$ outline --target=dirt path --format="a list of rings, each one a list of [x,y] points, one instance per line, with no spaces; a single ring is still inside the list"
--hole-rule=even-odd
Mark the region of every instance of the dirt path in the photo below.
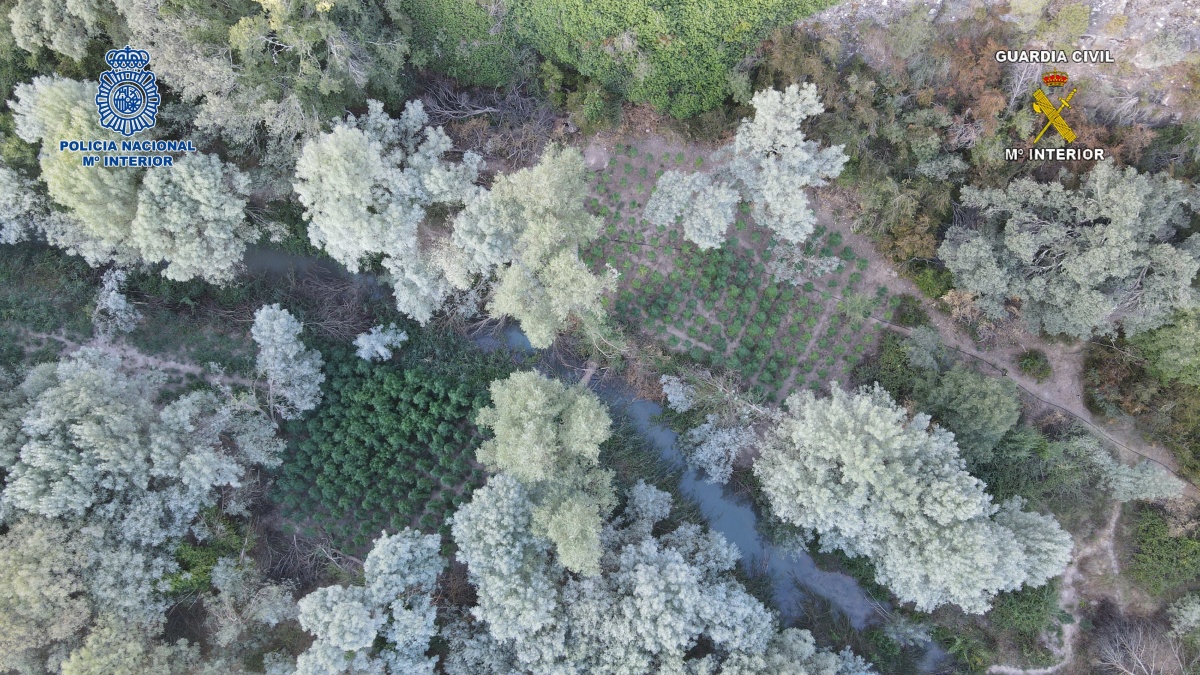
[[[119,358],[124,366],[132,370],[157,370],[168,374],[172,373],[197,377],[207,382],[252,387],[255,383],[251,379],[234,375],[217,375],[205,368],[190,362],[169,359],[145,354],[126,344],[117,344],[96,340],[85,343],[80,343],[57,334],[23,331],[26,337],[46,341],[54,341],[64,346],[66,354],[71,354],[83,347],[90,347],[99,349],[103,352]]]
[[[844,240],[870,261],[864,276],[864,287],[886,286],[890,295],[907,294],[919,298],[944,344],[982,367],[983,371],[1008,377],[1027,393],[1044,404],[1065,412],[1117,447],[1123,459],[1133,461],[1143,458],[1156,462],[1177,475],[1179,466],[1171,452],[1159,443],[1150,441],[1134,428],[1131,421],[1108,421],[1094,416],[1085,406],[1083,398],[1083,342],[1070,345],[1048,343],[1037,336],[1022,332],[1012,344],[988,351],[983,350],[909,280],[899,275],[891,262],[878,253],[873,241],[853,231],[847,218],[834,215],[832,209],[844,199],[843,195],[827,193],[817,203],[818,223],[843,233]],[[1040,383],[1017,368],[1018,357],[1027,349],[1036,349],[1045,353],[1052,367],[1052,376]],[[871,319],[906,335],[908,330],[872,315]],[[1200,498],[1200,491],[1189,484],[1188,493],[1194,498]]]
[[[1063,625],[1061,643],[1048,645],[1052,652],[1059,658],[1059,662],[1051,666],[1041,668],[1025,669],[1002,665],[994,665],[986,672],[998,675],[1050,675],[1061,671],[1073,663],[1076,652],[1076,644],[1083,618],[1078,609],[1080,597],[1080,584],[1086,580],[1081,568],[1084,563],[1093,558],[1102,557],[1115,577],[1120,572],[1114,546],[1114,537],[1121,513],[1121,503],[1115,503],[1105,526],[1093,539],[1076,552],[1071,562],[1062,575],[1058,603],[1060,608],[1071,615],[1073,621]],[[1116,601],[1121,604],[1121,595],[1118,590]]]

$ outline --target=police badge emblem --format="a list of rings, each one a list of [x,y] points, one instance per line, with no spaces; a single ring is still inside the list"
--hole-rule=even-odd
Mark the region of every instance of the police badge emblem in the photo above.
[[[160,102],[160,98],[154,73],[145,69],[151,58],[146,50],[136,50],[127,45],[122,49],[109,50],[104,57],[111,69],[100,75],[98,92],[95,99],[101,126],[127,137],[154,126]]]

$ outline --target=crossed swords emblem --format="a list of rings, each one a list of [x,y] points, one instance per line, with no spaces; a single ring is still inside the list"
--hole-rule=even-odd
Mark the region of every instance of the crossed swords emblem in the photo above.
[[[1063,109],[1070,107],[1069,102],[1078,90],[1074,87],[1066,97],[1060,100],[1060,105],[1055,107],[1043,91],[1039,88],[1033,92],[1034,101],[1032,105],[1034,111],[1046,116],[1048,121],[1032,143],[1036,144],[1051,126],[1055,128],[1066,142],[1071,143],[1077,136],[1060,114]]]

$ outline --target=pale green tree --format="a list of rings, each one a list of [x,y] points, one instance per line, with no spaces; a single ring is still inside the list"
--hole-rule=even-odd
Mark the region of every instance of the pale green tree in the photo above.
[[[452,144],[441,128],[426,127],[428,117],[419,101],[409,102],[399,119],[389,118],[378,101],[371,101],[367,113],[359,118],[349,116],[330,131],[306,142],[297,163],[295,188],[310,224],[308,232],[311,242],[352,271],[358,271],[373,258],[379,258],[393,285],[398,309],[424,325],[443,302],[450,286],[432,261],[431,252],[422,247],[419,232],[428,208],[436,204],[453,205],[469,200],[479,188],[473,186],[483,161],[476,153],[464,153],[462,162],[454,165],[444,159]]]
[[[579,258],[579,248],[599,236],[600,219],[586,211],[582,197],[586,194],[584,158],[576,148],[548,147],[537,165],[500,177],[489,192],[482,194],[457,217],[451,241],[461,271],[454,283],[465,288],[471,275],[489,276],[495,270],[496,280],[488,312],[497,317],[507,315],[518,319],[532,346],[547,348],[573,317],[592,324],[602,324],[601,293],[613,287],[613,276],[596,276]]]
[[[100,127],[95,110],[96,84],[54,77],[37,77],[30,83],[17,85],[12,107],[18,136],[28,143],[40,144],[41,179],[46,183],[50,198],[70,210],[73,219],[57,224],[75,226],[47,229],[44,233],[49,243],[81,256],[91,264],[96,265],[111,261],[127,264],[139,261],[138,252],[130,237],[130,225],[137,208],[137,193],[144,170],[124,168],[84,167],[77,153],[58,151],[59,140],[83,139],[116,140],[120,137]]]
[[[534,516],[535,533],[554,541],[560,564],[587,576],[598,573],[601,528],[615,504],[611,472],[599,466],[600,445],[611,435],[611,421],[605,407],[593,393],[582,387],[570,386],[532,371],[521,371],[490,384],[492,405],[478,411],[476,421],[479,426],[492,432],[494,437],[480,445],[478,459],[491,470],[511,475],[525,486],[535,503]]]
[[[257,309],[250,334],[258,346],[257,371],[265,379],[268,407],[285,419],[291,419],[306,411],[316,408],[322,397],[320,386],[325,377],[321,370],[323,362],[320,352],[307,348],[299,338],[304,326],[277,303]]]
[[[1186,637],[1193,636],[1200,627],[1200,595],[1193,593],[1179,598],[1168,607],[1167,612],[1171,625],[1172,633],[1178,637]]]
[[[130,236],[144,261],[152,263],[165,262],[164,277],[181,281],[198,278],[217,284],[232,282],[247,245],[256,241],[262,232],[247,222],[245,215],[249,185],[248,176],[214,155],[192,154],[181,158],[171,167],[148,172],[139,190],[137,212],[131,224]]]
[[[1157,329],[1136,335],[1131,341],[1142,353],[1148,361],[1151,372],[1163,381],[1178,381],[1188,385],[1200,387],[1200,311],[1178,312],[1167,324]]]
[[[750,102],[755,109],[754,119],[743,119],[732,142],[714,156],[718,166],[708,175],[687,176],[675,171],[665,172],[647,205],[647,217],[659,225],[668,225],[681,218],[688,238],[704,248],[719,246],[729,225],[734,219],[734,208],[740,202],[750,202],[756,223],[772,230],[782,241],[792,245],[803,243],[812,233],[816,220],[804,188],[822,186],[839,175],[848,158],[840,145],[824,148],[805,136],[802,126],[806,119],[824,111],[813,84],[788,86],[784,91],[765,89],[755,93]]]
[[[373,327],[368,332],[358,335],[353,342],[356,348],[356,355],[360,358],[367,360],[389,360],[393,354],[393,350],[401,347],[408,339],[407,333],[397,327],[394,322],[385,327],[381,325]]]
[[[365,105],[368,90],[393,102],[403,86],[396,74],[402,70],[409,52],[407,20],[396,6],[383,3],[341,4],[310,0],[283,3],[266,1],[205,5],[167,0],[112,0],[120,17],[108,32],[128,35],[122,40],[152,53],[151,70],[182,100],[198,133],[205,138],[219,138],[232,153],[253,156],[256,191],[283,196],[291,189],[287,181],[302,141],[321,132],[329,120]],[[69,0],[68,7],[85,2]]]
[[[1090,471],[1097,485],[1108,492],[1110,497],[1118,501],[1173,499],[1181,496],[1185,487],[1183,481],[1173,475],[1161,465],[1144,458],[1132,467],[1117,460],[1109,450],[1102,446],[1098,439],[1088,434],[1077,434],[1057,444],[1063,454],[1083,461],[1084,468]]]
[[[290,582],[277,583],[266,580],[250,559],[240,560],[223,556],[211,569],[212,590],[203,597],[206,620],[206,638],[219,649],[212,650],[217,660],[229,663],[266,647],[272,637],[270,629],[298,616],[298,608],[292,596],[293,588]]]
[[[673,410],[680,413],[689,412],[695,403],[696,393],[695,387],[688,383],[678,376],[670,375],[664,375],[660,377],[663,394],[667,400],[667,406]]]
[[[68,527],[53,521],[27,516],[15,522],[0,539],[0,669],[37,673],[47,661],[64,658],[91,622],[92,611],[82,573],[87,566],[88,550],[80,546]]]
[[[772,230],[785,242],[798,245],[809,237],[815,227],[815,218],[803,188],[821,186],[839,175],[848,158],[840,145],[822,149],[816,141],[806,138],[801,126],[806,119],[824,111],[814,85],[790,85],[783,91],[768,89],[757,92],[751,102],[756,111],[753,120],[743,120],[729,149],[730,155],[726,170],[733,176],[744,201],[751,202],[756,223]]]
[[[710,175],[701,173],[687,174],[671,170],[664,172],[655,185],[654,191],[646,205],[645,216],[652,225],[668,227],[673,226],[680,218],[686,239],[695,243],[702,249],[717,248],[724,242],[728,228],[734,221],[740,196],[734,188],[724,183],[715,183]]]
[[[475,621],[454,620],[444,633],[454,654],[445,666],[452,675],[499,673],[537,673],[606,674],[657,672],[772,672],[771,665],[785,666],[784,673],[833,675],[870,672],[862,662],[847,653],[836,657],[817,649],[806,631],[777,632],[773,614],[742,588],[731,574],[738,561],[738,550],[721,536],[695,525],[684,525],[655,537],[671,510],[671,496],[641,482],[630,490],[624,512],[603,527],[600,574],[583,577],[572,575],[550,558],[551,543],[533,533],[534,505],[517,479],[500,473],[456,513],[451,531],[479,596],[471,612]],[[701,642],[711,645],[713,653],[700,659],[693,654]]]
[[[199,648],[182,639],[173,644],[161,643],[143,626],[126,622],[117,617],[105,615],[94,626],[81,647],[74,651],[61,667],[61,675],[110,675],[118,673],[154,673],[164,675],[189,675],[198,671],[202,662]]]
[[[122,289],[127,277],[126,272],[115,267],[105,271],[92,315],[93,326],[97,334],[103,339],[117,334],[131,331],[142,318],[141,313],[130,304]]]
[[[35,191],[34,183],[9,166],[0,157],[0,244],[14,244],[25,240],[35,233],[42,232],[45,226],[43,221],[53,213],[48,207],[43,197]]]
[[[1020,504],[995,505],[979,480],[968,474],[951,433],[930,424],[929,416],[921,413],[910,418],[879,386],[849,394],[834,384],[831,397],[820,401],[809,391],[789,397],[785,415],[764,441],[762,455],[754,466],[776,518],[819,535],[824,549],[840,549],[851,556],[868,556],[876,567],[876,580],[890,588],[902,601],[912,602],[923,612],[951,602],[969,613],[986,612],[995,593],[1042,584],[1061,572],[1069,560],[1072,540],[1052,518],[1034,514],[1014,515]]]
[[[19,423],[19,432],[0,434],[5,482],[0,498],[0,516],[6,523],[31,518],[66,528],[70,540],[63,551],[82,550],[84,563],[72,573],[82,582],[88,604],[128,624],[141,626],[152,635],[159,628],[168,602],[161,594],[163,578],[178,571],[175,552],[180,540],[190,534],[202,540],[207,534],[200,524],[201,511],[220,506],[227,512],[241,510],[249,484],[245,477],[253,468],[276,466],[282,446],[273,424],[249,397],[196,391],[160,404],[162,378],[149,374],[134,376],[125,372],[119,359],[85,347],[61,362],[35,367],[6,399],[18,412],[2,421]]]
[[[1005,301],[1020,300],[1021,314],[1031,329],[1086,338],[1094,334],[1113,334],[1120,326],[1128,336],[1164,325],[1175,311],[1195,308],[1200,297],[1191,284],[1200,266],[1200,236],[1179,243],[1179,235],[1200,208],[1200,190],[1164,174],[1146,175],[1131,167],[1119,169],[1109,160],[1090,170],[1076,190],[1055,182],[1042,184],[1023,177],[1001,189],[963,188],[963,205],[978,210],[983,218],[977,227],[951,227],[938,255],[955,275],[957,287],[977,294],[979,308],[994,319],[1006,317]]]
[[[364,586],[347,586],[336,585],[317,589],[299,601],[299,619],[303,628],[317,637],[297,661],[296,675],[333,675],[339,673],[382,673],[398,675],[433,674],[438,658],[426,656],[430,640],[436,633],[436,609],[431,600],[438,577],[447,563],[440,555],[440,537],[423,534],[407,529],[395,535],[382,534],[375,542],[364,563]]]
[[[680,437],[678,445],[687,458],[689,466],[704,471],[709,482],[720,484],[727,483],[732,474],[734,462],[758,440],[752,428],[742,425],[727,426],[722,424],[716,415],[708,415],[704,424],[691,429]]]
[[[27,51],[35,53],[43,47],[65,55],[77,61],[85,57],[89,41],[100,36],[107,16],[115,13],[112,5],[104,0],[19,0],[9,13],[13,38],[18,46]]]
[[[42,77],[16,88],[13,108],[18,134],[25,142],[40,143],[41,176],[51,199],[68,210],[67,214],[51,212],[8,168],[0,167],[0,181],[22,192],[5,198],[28,219],[23,229],[37,231],[51,244],[83,257],[90,264],[166,263],[163,275],[176,281],[200,278],[217,283],[230,282],[247,244],[257,239],[262,231],[244,218],[249,177],[212,155],[193,155],[179,158],[175,165],[147,172],[139,169],[82,165],[79,153],[58,151],[60,140],[116,140],[120,137],[99,127],[95,109],[96,85],[66,79]],[[0,216],[0,236],[11,240],[19,231]]]

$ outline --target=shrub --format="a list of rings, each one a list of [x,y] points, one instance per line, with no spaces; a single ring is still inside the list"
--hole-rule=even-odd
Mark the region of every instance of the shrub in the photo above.
[[[1050,377],[1052,373],[1052,367],[1047,357],[1042,351],[1031,349],[1023,352],[1018,359],[1018,367],[1020,371],[1035,378],[1039,383]]]
[[[949,271],[926,267],[916,274],[913,280],[922,293],[928,297],[936,299],[942,297],[953,288],[953,274]]]
[[[412,22],[412,38],[414,44],[428,60],[431,68],[449,75],[465,85],[500,87],[510,83],[513,73],[520,71],[519,49],[515,35],[507,31],[492,33],[493,20],[486,9],[478,3],[453,0],[434,1],[400,0],[398,6]]]
[[[1131,577],[1145,586],[1152,594],[1159,595],[1200,578],[1200,542],[1189,536],[1172,537],[1166,518],[1153,508],[1144,508],[1138,516],[1133,536],[1134,554],[1127,568]]]
[[[922,306],[919,298],[908,294],[901,294],[898,298],[893,315],[893,321],[901,326],[912,327],[924,326],[930,324],[929,316]]]

